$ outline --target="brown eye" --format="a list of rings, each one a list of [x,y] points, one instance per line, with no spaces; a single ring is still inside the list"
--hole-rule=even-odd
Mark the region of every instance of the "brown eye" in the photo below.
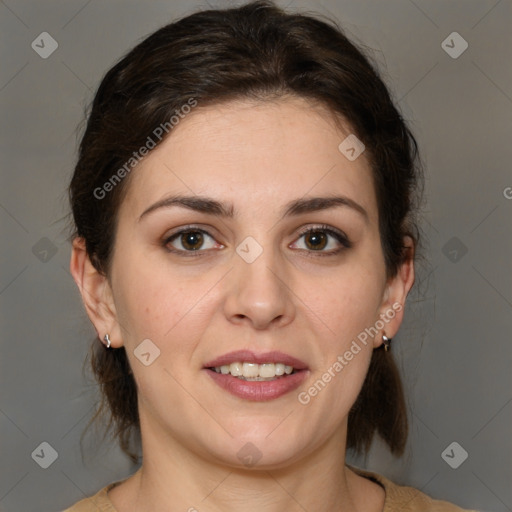
[[[328,242],[328,237],[325,232],[319,231],[311,231],[305,234],[305,243],[308,249],[315,250],[321,250],[325,248]]]
[[[202,232],[196,231],[189,231],[191,232],[182,233],[180,239],[182,245],[184,249],[189,250],[199,250],[202,246],[204,242],[204,236]]]
[[[290,247],[294,249],[298,249],[312,253],[317,253],[324,256],[335,255],[346,249],[352,247],[352,244],[344,233],[328,226],[316,226],[302,232],[299,237]]]
[[[209,233],[198,229],[185,229],[173,235],[164,242],[164,245],[168,247],[168,249],[174,252],[182,253],[203,252],[210,249],[218,248],[222,248]]]

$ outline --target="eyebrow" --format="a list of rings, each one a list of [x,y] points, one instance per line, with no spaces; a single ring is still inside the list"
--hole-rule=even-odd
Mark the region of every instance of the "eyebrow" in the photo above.
[[[158,201],[146,209],[139,217],[138,221],[149,214],[159,209],[166,208],[170,208],[176,206],[211,215],[222,217],[230,218],[234,217],[235,211],[232,204],[224,204],[216,200],[207,197],[197,196],[172,196]],[[337,207],[347,207],[359,213],[368,222],[369,218],[368,214],[364,208],[357,202],[345,196],[331,196],[327,197],[323,197],[303,198],[292,201],[285,206],[282,218],[325,210]]]

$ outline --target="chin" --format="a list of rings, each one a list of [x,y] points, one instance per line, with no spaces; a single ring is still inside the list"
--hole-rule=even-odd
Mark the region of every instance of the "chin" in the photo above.
[[[224,461],[227,466],[235,467],[240,469],[263,470],[279,469],[290,465],[304,453],[304,449],[297,439],[284,430],[280,432],[271,432],[276,429],[275,419],[270,429],[268,422],[264,422],[258,429],[252,428],[249,433],[246,428],[244,431],[232,432],[233,438],[226,439],[217,446],[217,453],[213,456],[219,461]]]

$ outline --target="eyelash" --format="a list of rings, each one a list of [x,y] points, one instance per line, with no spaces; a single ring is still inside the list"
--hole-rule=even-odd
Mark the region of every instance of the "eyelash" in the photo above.
[[[334,238],[342,247],[335,250],[327,251],[318,251],[303,249],[297,249],[304,252],[311,257],[319,257],[333,256],[338,254],[344,250],[352,247],[352,243],[344,233],[326,225],[318,225],[320,226],[308,227],[300,232],[296,240],[298,240],[309,233],[316,232],[322,232]],[[208,231],[193,225],[189,225],[167,237],[163,240],[162,244],[168,252],[187,257],[197,257],[204,256],[205,250],[189,251],[185,251],[180,249],[168,248],[169,244],[184,234],[191,232],[198,232],[209,237],[214,238]]]
[[[325,257],[337,255],[344,250],[352,247],[352,243],[344,233],[326,225],[318,225],[320,226],[308,227],[300,232],[297,240],[306,235],[313,232],[322,232],[334,238],[342,247],[335,249],[336,250],[325,251],[303,250],[309,257]]]

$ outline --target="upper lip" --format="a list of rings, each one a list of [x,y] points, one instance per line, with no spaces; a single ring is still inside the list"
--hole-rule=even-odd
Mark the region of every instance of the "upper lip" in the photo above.
[[[296,370],[303,370],[307,369],[307,365],[302,361],[294,357],[278,351],[274,351],[262,353],[258,353],[248,350],[239,350],[228,353],[208,362],[203,366],[206,368],[212,368],[230,364],[236,362],[244,362],[261,364],[268,363],[281,363],[285,365],[291,366]]]

